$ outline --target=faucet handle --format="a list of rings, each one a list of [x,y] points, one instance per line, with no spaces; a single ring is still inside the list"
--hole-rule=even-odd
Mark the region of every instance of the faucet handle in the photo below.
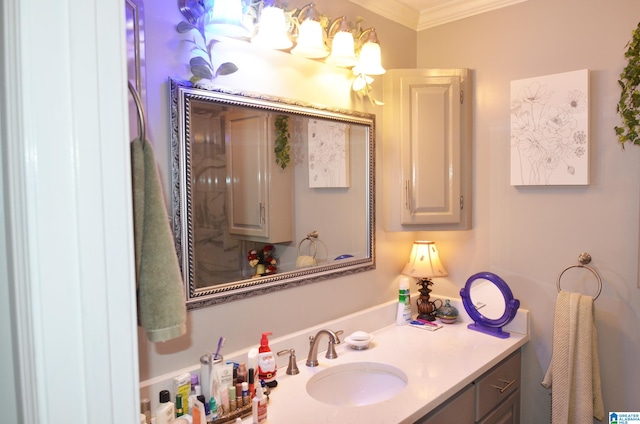
[[[340,337],[338,337],[344,333],[344,330],[337,330],[339,331],[335,331],[334,333],[336,337],[336,344],[340,344],[341,342]]]
[[[338,341],[334,342],[334,340],[330,338],[328,345],[327,351],[325,357],[325,358],[330,359],[334,359],[338,357],[338,356],[335,349],[335,345]],[[339,340],[337,338],[336,336],[336,340]]]
[[[286,372],[287,375],[295,375],[299,373],[299,368],[298,370],[295,352],[295,349],[286,349],[278,352],[277,351],[277,355],[280,356],[286,355],[288,353],[290,354],[289,359],[288,366]]]

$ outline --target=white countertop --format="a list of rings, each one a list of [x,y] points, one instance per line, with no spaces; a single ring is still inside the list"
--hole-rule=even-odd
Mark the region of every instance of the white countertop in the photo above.
[[[433,332],[406,326],[391,325],[372,332],[375,338],[370,348],[362,351],[353,350],[344,342],[336,346],[337,358],[332,360],[324,358],[324,351],[318,354],[319,367],[309,367],[305,365],[306,353],[298,352],[300,374],[292,376],[286,375],[283,368],[278,370],[278,386],[271,391],[267,423],[303,423],[307,424],[322,423],[412,423],[429,412],[529,341],[528,335],[512,332],[510,338],[502,339],[470,330],[465,322],[456,322]],[[306,393],[306,383],[315,374],[330,367],[351,362],[378,362],[392,365],[402,370],[408,377],[408,384],[399,394],[390,400],[368,406],[335,406],[323,403],[312,398]],[[323,336],[319,343],[320,350],[326,350],[327,337]],[[242,423],[252,423],[250,416]]]

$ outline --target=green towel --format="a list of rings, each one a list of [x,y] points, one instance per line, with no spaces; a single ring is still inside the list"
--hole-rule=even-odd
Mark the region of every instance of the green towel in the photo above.
[[[161,342],[181,336],[186,332],[186,308],[184,299],[183,284],[173,239],[170,228],[162,189],[151,144],[136,139],[131,144],[132,158],[133,197],[138,317],[139,324],[145,330],[149,340],[153,342]]]

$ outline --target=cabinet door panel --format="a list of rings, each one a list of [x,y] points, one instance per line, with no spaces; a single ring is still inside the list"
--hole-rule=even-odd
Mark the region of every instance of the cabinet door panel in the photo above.
[[[385,229],[389,231],[452,230],[466,230],[471,228],[471,91],[470,71],[466,69],[397,69],[386,72],[384,84],[384,158]]]
[[[228,206],[229,210],[229,231],[233,234],[269,237],[268,228],[265,224],[265,205],[268,200],[266,187],[267,169],[267,118],[261,114],[237,113],[228,116],[226,122],[227,138],[226,142],[229,170],[230,188],[228,192],[229,198]]]
[[[446,403],[419,420],[414,424],[474,424],[474,411],[475,393],[473,385],[469,385],[451,398]]]
[[[406,199],[402,217],[402,224],[411,224],[427,222],[435,224],[455,223],[460,221],[460,158],[459,125],[453,123],[459,122],[460,108],[460,80],[458,76],[409,79],[403,82],[402,89],[408,91],[407,95],[410,100],[410,125],[406,126],[408,130],[409,147],[402,152],[403,173],[407,188],[405,192]]]
[[[517,390],[508,397],[502,404],[493,411],[483,420],[478,424],[519,424],[520,420],[520,390]]]

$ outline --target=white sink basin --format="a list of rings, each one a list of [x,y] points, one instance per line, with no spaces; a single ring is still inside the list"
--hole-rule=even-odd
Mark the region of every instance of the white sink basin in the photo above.
[[[406,387],[408,379],[405,373],[396,367],[380,363],[368,362],[359,362],[334,366],[320,372],[309,379],[306,388],[309,395],[319,401],[336,406],[360,406],[373,404],[390,399],[398,394]]]

